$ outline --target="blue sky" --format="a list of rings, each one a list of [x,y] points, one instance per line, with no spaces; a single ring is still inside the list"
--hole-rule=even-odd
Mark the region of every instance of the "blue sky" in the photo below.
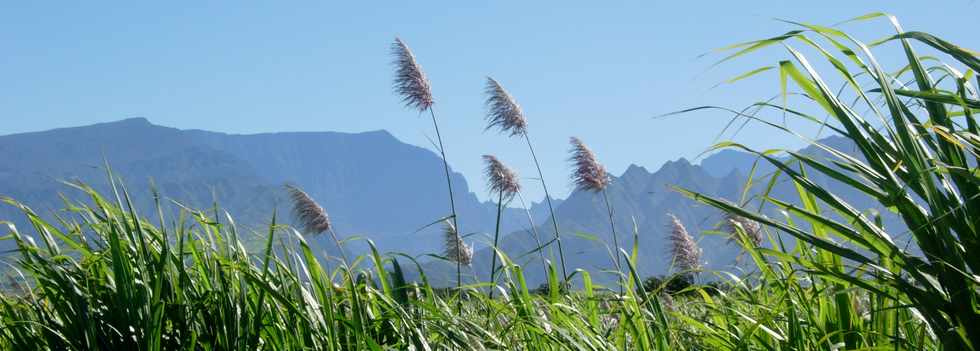
[[[697,58],[701,54],[729,44],[779,34],[793,27],[774,18],[829,24],[870,12],[884,11],[897,15],[907,30],[924,30],[974,50],[980,48],[975,15],[979,11],[976,0],[922,1],[825,1],[807,2],[755,1],[542,2],[524,1],[464,2],[317,3],[197,2],[154,4],[123,2],[113,4],[9,2],[0,5],[0,135],[80,125],[139,116],[161,125],[236,133],[291,131],[362,131],[386,129],[405,142],[432,148],[425,137],[432,134],[429,122],[403,107],[392,93],[389,45],[397,34],[410,45],[430,77],[451,165],[469,179],[471,188],[483,195],[480,154],[493,153],[528,177],[535,172],[519,140],[484,131],[482,87],[487,74],[499,80],[523,104],[547,179],[562,197],[568,192],[567,137],[580,136],[616,175],[633,162],[654,170],[666,160],[695,157],[710,145],[729,117],[720,113],[699,113],[664,119],[651,119],[658,114],[709,103],[738,108],[778,92],[777,74],[765,74],[733,85],[712,86],[751,68],[772,64],[786,55],[776,48],[709,70],[718,55]],[[801,142],[761,127],[750,127],[736,137],[752,145],[795,148]],[[868,42],[892,33],[886,22],[881,20],[846,27]],[[532,198],[541,197],[537,187],[527,186]]]

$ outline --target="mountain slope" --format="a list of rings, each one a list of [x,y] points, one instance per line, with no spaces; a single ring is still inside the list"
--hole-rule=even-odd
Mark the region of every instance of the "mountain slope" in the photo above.
[[[634,231],[639,248],[637,267],[641,276],[666,274],[671,271],[667,235],[668,213],[676,214],[703,250],[707,270],[732,270],[737,268],[740,250],[720,232],[724,217],[719,211],[691,200],[674,191],[674,186],[740,203],[756,156],[745,152],[727,150],[708,157],[699,165],[694,165],[683,159],[668,162],[653,173],[637,165],[630,166],[620,177],[614,177],[607,191],[615,214],[613,222],[622,248],[629,252],[634,244]],[[597,281],[608,284],[616,279],[610,274],[596,276],[596,272],[615,268],[606,245],[613,247],[612,229],[602,195],[575,190],[556,210],[562,230],[568,269],[583,268],[590,270]],[[899,218],[868,197],[812,170],[809,174],[811,180],[826,187],[856,208],[880,215],[884,225],[904,246],[906,228]],[[755,210],[758,198],[768,191],[768,196],[799,205],[796,187],[783,176],[767,190],[770,178],[775,168],[763,160],[758,163],[750,189],[744,193]],[[530,284],[541,284],[545,279],[536,254],[524,255],[536,247],[528,230],[505,235],[500,246],[509,257],[518,257]],[[454,282],[454,267],[444,263],[429,263],[426,274],[432,279],[447,284]],[[477,275],[488,280],[490,252],[486,250],[476,253],[472,273]],[[819,142],[846,152],[853,152],[847,140],[840,137],[829,137]],[[827,157],[825,152],[813,146],[798,151],[819,159]],[[537,230],[547,240],[554,235],[549,222],[538,225]],[[767,205],[762,212],[771,217],[780,217],[784,214]],[[558,264],[557,253],[553,246],[547,256]],[[784,234],[783,241],[791,247],[796,240]]]
[[[671,263],[666,244],[667,214],[672,213],[682,220],[700,245],[711,249],[705,251],[705,259],[709,268],[723,268],[733,262],[739,250],[732,245],[726,245],[727,238],[715,235],[700,235],[703,231],[715,228],[722,218],[714,209],[696,204],[670,188],[679,186],[733,199],[738,195],[739,186],[744,178],[736,172],[721,178],[713,177],[701,167],[682,159],[667,163],[654,173],[633,164],[620,177],[614,177],[607,191],[614,212],[613,221],[621,247],[629,252],[635,241],[639,248],[637,269],[642,277],[666,273]],[[614,247],[612,229],[602,194],[575,190],[557,209],[567,266],[570,273],[576,268],[588,269],[599,283],[609,283],[614,279],[612,275],[598,272],[615,268],[611,254]],[[536,253],[528,255],[536,246],[530,232],[523,230],[506,236],[501,241],[501,249],[520,263],[528,265],[524,271],[532,285],[544,282],[544,271],[540,267],[540,259]],[[445,263],[429,263],[426,274],[433,280],[445,283],[454,281],[454,267]],[[489,251],[484,250],[476,253],[472,271],[486,280],[489,275]],[[554,236],[550,222],[539,224],[537,230],[546,242]],[[545,258],[558,262],[557,249],[553,245]]]
[[[137,118],[115,122],[0,137],[0,195],[9,196],[27,204],[43,214],[62,207],[58,193],[73,195],[74,190],[58,182],[65,180],[80,180],[107,191],[104,162],[108,161],[115,173],[123,179],[142,214],[152,209],[151,182],[167,197],[193,208],[207,209],[216,201],[244,227],[255,228],[269,222],[274,208],[284,215],[289,209],[281,184],[292,183],[305,189],[327,209],[338,232],[343,236],[357,235],[373,239],[381,249],[403,252],[414,255],[436,251],[440,242],[436,228],[414,233],[424,225],[449,214],[441,159],[431,151],[400,142],[387,132],[344,133],[322,132],[233,135],[195,130],[182,130],[154,125],[145,119]],[[461,228],[465,231],[492,231],[495,221],[495,205],[478,201],[460,174],[452,173]],[[9,206],[0,206],[0,218],[11,219],[23,230],[27,228],[22,216]],[[517,216],[503,224],[508,231],[518,229]],[[9,246],[11,242],[0,242],[0,248]]]
[[[357,236],[372,239],[382,251],[395,251],[415,256],[443,251],[439,225],[418,229],[449,214],[441,160],[432,151],[402,143],[385,131],[358,133],[312,132],[239,135],[161,127],[141,118],[124,121],[0,137],[0,195],[13,197],[45,215],[63,207],[58,193],[77,199],[78,192],[58,181],[82,180],[109,194],[103,162],[108,161],[129,190],[140,213],[149,214],[153,206],[152,185],[166,198],[196,209],[210,209],[216,201],[234,217],[243,233],[254,233],[251,240],[260,240],[275,209],[282,223],[290,209],[282,185],[289,182],[304,188],[327,209],[340,236]],[[611,251],[614,227],[622,248],[630,250],[635,241],[639,248],[637,269],[642,276],[665,274],[671,270],[667,244],[667,213],[676,214],[703,248],[708,269],[732,269],[740,250],[721,235],[709,235],[723,221],[720,212],[689,200],[672,189],[676,186],[738,202],[756,157],[743,152],[722,151],[695,165],[683,159],[668,162],[654,172],[634,164],[612,182],[607,192],[615,214],[611,227],[602,195],[577,191],[564,200],[555,201],[569,272],[580,267],[594,272],[597,281],[609,283],[613,276],[596,273],[614,267]],[[544,244],[554,237],[546,205],[531,204],[533,226],[524,210],[505,210],[500,248],[513,259],[524,264],[531,285],[544,281],[537,253],[527,254],[539,246],[531,233],[536,232]],[[495,227],[495,204],[479,202],[460,173],[452,173],[461,230],[479,248],[471,271],[486,280],[491,252],[485,248]],[[894,216],[866,197],[812,171],[810,179],[831,189],[859,209],[876,209],[891,232],[902,234],[905,226]],[[427,273],[433,282],[446,284],[454,279],[455,266],[437,261],[427,263]],[[774,167],[761,162],[755,170],[754,188],[744,193],[751,200],[763,192]],[[774,184],[769,196],[790,201],[797,198],[793,184],[784,180]],[[30,232],[23,216],[10,206],[0,206],[0,219],[11,219],[22,231]],[[851,150],[844,138],[832,137],[821,141],[841,150]],[[827,157],[824,152],[810,146],[800,151],[815,157]],[[313,239],[330,252],[334,245],[323,236]],[[558,262],[553,244],[545,251],[545,257]],[[365,250],[363,240],[348,244],[355,252]],[[169,219],[178,207],[164,201]],[[0,251],[10,249],[11,241],[0,241]],[[783,216],[779,212],[764,208],[768,216]]]

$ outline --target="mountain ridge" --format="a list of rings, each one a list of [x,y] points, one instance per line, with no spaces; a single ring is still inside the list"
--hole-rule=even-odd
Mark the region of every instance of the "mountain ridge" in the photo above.
[[[194,208],[210,208],[216,195],[218,202],[242,223],[259,228],[269,219],[274,209],[281,213],[290,211],[281,184],[293,183],[307,191],[327,209],[340,235],[358,235],[374,238],[383,249],[398,249],[414,255],[437,250],[437,231],[433,229],[415,233],[422,226],[449,213],[441,158],[430,150],[401,142],[387,131],[379,130],[356,133],[332,132],[284,132],[249,134],[230,134],[198,130],[185,130],[152,124],[147,118],[129,118],[121,121],[0,136],[0,158],[8,161],[0,165],[0,193],[47,212],[62,207],[57,193],[73,191],[57,181],[80,180],[107,191],[104,165],[108,162],[115,174],[125,181],[143,211],[153,207],[149,190],[152,182],[167,196]],[[492,230],[496,206],[478,200],[461,174],[452,172],[462,228],[484,231]],[[1,206],[0,218],[13,218],[20,229],[28,228],[22,216],[9,206]],[[388,215],[380,222],[370,214],[379,210]],[[503,223],[511,231],[519,226],[517,219]],[[425,238],[421,240],[395,240],[410,235]],[[398,241],[398,246],[386,244]]]
[[[619,237],[620,247],[630,253],[635,242],[639,247],[636,268],[641,277],[672,273],[668,244],[668,214],[676,215],[703,250],[703,262],[708,272],[739,270],[741,248],[730,242],[724,231],[725,213],[692,200],[673,189],[678,187],[741,204],[757,199],[763,194],[799,205],[795,186],[784,177],[767,188],[775,167],[763,159],[756,164],[757,155],[731,150],[725,150],[706,157],[697,165],[683,158],[668,161],[652,171],[643,166],[631,165],[619,176],[613,176],[607,191],[614,211],[613,222]],[[584,268],[590,271],[595,282],[607,285],[615,284],[615,274],[598,274],[614,268],[614,264],[606,246],[613,244],[612,229],[602,195],[576,190],[556,208],[561,226],[569,273],[574,268]],[[905,228],[902,221],[868,197],[818,172],[809,172],[810,180],[825,186],[859,209],[878,211],[886,228],[900,232]],[[536,285],[547,281],[537,257],[525,254],[535,248],[528,230],[507,234],[501,240],[500,249],[510,257],[519,257],[529,284]],[[434,262],[426,266],[426,276],[447,285],[455,281],[450,264]],[[483,282],[489,279],[489,250],[481,250],[475,254],[473,271]],[[832,136],[819,141],[840,150],[850,151],[847,138]],[[828,155],[813,145],[798,151],[819,158]],[[538,224],[537,231],[544,234],[546,242],[553,234],[550,222]],[[764,206],[761,211],[769,217],[780,217],[784,214],[772,206]],[[796,241],[791,236],[780,234],[781,239],[789,246]],[[557,252],[553,248],[548,254],[550,261],[558,264]],[[747,181],[755,164],[754,181]],[[756,210],[757,203],[751,202],[752,209]]]
[[[57,194],[73,192],[57,180],[82,180],[107,194],[105,161],[125,183],[142,214],[153,207],[151,187],[190,208],[209,209],[216,201],[259,240],[273,213],[288,214],[290,203],[281,186],[286,183],[298,184],[326,208],[340,236],[372,239],[382,252],[395,251],[418,257],[443,251],[440,226],[425,226],[449,214],[442,161],[433,151],[401,142],[386,130],[359,132],[281,132],[250,134],[232,134],[193,129],[187,130],[155,125],[145,118],[131,118],[115,122],[0,136],[0,192],[50,215],[63,206]],[[743,190],[757,156],[725,149],[694,164],[684,158],[668,161],[654,169],[634,163],[612,181],[607,191],[614,213],[612,227],[601,195],[575,190],[565,199],[553,199],[570,269],[582,268],[597,272],[611,268],[612,229],[616,230],[622,248],[629,250],[635,242],[639,246],[638,273],[645,276],[670,273],[666,234],[668,213],[676,215],[705,250],[705,260],[709,269],[733,269],[739,249],[716,233],[724,218],[720,212],[686,198],[673,188],[680,187],[737,202],[759,196],[760,188]],[[547,204],[530,202],[531,224],[525,210],[508,207],[503,215],[500,249],[526,266],[527,281],[535,285],[545,279],[535,254],[527,254],[538,246],[531,233],[537,233],[542,244],[552,240],[554,233]],[[461,232],[474,235],[465,240],[478,246],[472,272],[486,279],[490,252],[487,247],[495,226],[496,204],[478,199],[461,173],[452,172]],[[431,280],[447,285],[456,269],[438,260],[425,264]],[[0,206],[0,219],[12,219],[22,231],[30,228],[22,216],[10,206]],[[794,199],[792,182],[776,182],[770,194],[783,199]],[[756,165],[754,186],[759,187],[774,167],[761,161]],[[873,208],[875,204],[854,193],[840,194],[859,208]],[[846,151],[846,139],[834,136],[823,141]],[[363,240],[347,244],[355,253],[367,250]],[[323,236],[313,238],[329,252],[334,245]],[[813,181],[835,187],[833,180],[813,174]],[[812,146],[799,151],[818,156],[826,154]],[[901,228],[882,208],[888,227]],[[597,282],[609,283],[612,275],[596,273]],[[553,244],[547,250],[548,259],[558,262]],[[10,249],[11,241],[0,241],[0,250]],[[780,215],[767,208],[769,216]]]

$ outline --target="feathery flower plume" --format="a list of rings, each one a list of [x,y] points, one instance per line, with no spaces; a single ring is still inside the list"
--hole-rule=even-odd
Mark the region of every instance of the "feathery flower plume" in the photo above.
[[[594,154],[581,140],[576,137],[571,137],[570,140],[572,147],[571,151],[572,155],[570,159],[575,166],[575,170],[572,176],[573,181],[579,190],[583,190],[597,192],[604,190],[610,183],[610,179],[603,165],[598,162]]]
[[[594,154],[581,140],[576,137],[571,137],[570,140],[572,147],[571,151],[572,155],[569,160],[574,164],[575,169],[572,175],[572,179],[576,186],[577,190],[583,190],[597,193],[601,192],[607,209],[611,233],[613,240],[615,256],[613,260],[617,271],[622,276],[623,271],[620,259],[619,250],[621,249],[615,227],[614,213],[606,191],[605,191],[611,181],[603,165],[598,162]],[[620,280],[620,294],[622,294],[625,286],[624,281]]]
[[[672,259],[677,267],[686,271],[694,271],[701,268],[701,261],[702,251],[697,245],[678,218],[672,214],[667,214],[671,221],[669,237],[671,243],[671,247],[670,251]]]
[[[499,128],[501,133],[509,133],[511,137],[526,133],[527,123],[520,105],[513,98],[497,81],[488,76],[485,92],[488,96],[486,102],[485,101],[488,111],[486,118],[489,123],[486,129]]]
[[[568,277],[558,222],[544,176],[527,132],[527,121],[520,106],[501,84],[491,77],[487,77],[487,83],[485,87],[485,92],[488,96],[486,102],[488,112],[486,118],[489,123],[485,129],[499,128],[500,133],[507,133],[511,136],[523,136],[534,161],[545,196],[551,217],[551,222],[554,229],[555,241],[558,247],[563,281]]]
[[[472,246],[466,244],[460,237],[454,225],[449,220],[443,220],[444,228],[443,228],[445,247],[445,254],[446,258],[453,262],[464,265],[471,265],[474,251]]]
[[[508,168],[493,155],[482,155],[486,165],[484,172],[488,180],[489,190],[493,193],[501,194],[501,198],[509,199],[521,190],[517,174]]]
[[[331,222],[325,210],[305,192],[297,187],[292,185],[286,185],[289,195],[293,202],[293,213],[295,217],[300,223],[302,230],[305,234],[318,234],[331,229]]]
[[[559,254],[563,282],[568,277],[558,221],[546,182],[527,131],[527,121],[520,106],[510,94],[504,89],[502,85],[491,77],[487,77],[487,83],[485,87],[485,92],[488,96],[486,102],[488,112],[486,118],[489,123],[486,129],[499,128],[501,133],[509,133],[511,137],[516,136],[523,136],[536,167],[540,182],[544,191],[550,214]]]
[[[396,37],[395,41],[390,48],[394,57],[394,64],[396,67],[396,74],[394,82],[394,90],[403,97],[403,101],[407,107],[415,108],[422,112],[430,108],[434,101],[432,97],[429,81],[421,67],[417,62],[415,56],[408,47],[401,39]]]
[[[520,186],[516,174],[508,168],[494,156],[490,155],[482,155],[486,165],[485,170],[485,174],[488,180],[488,186],[492,194],[494,193],[498,194],[497,213],[497,220],[493,240],[493,248],[497,248],[499,240],[501,227],[500,224],[504,202],[512,199],[520,190]],[[491,284],[496,284],[496,265],[497,255],[494,253],[491,260],[490,277]],[[490,289],[490,298],[493,299],[494,289]]]
[[[737,228],[740,227],[745,232],[749,239],[754,245],[758,246],[762,244],[763,239],[761,231],[761,225],[755,221],[742,216],[730,213],[727,213],[725,223],[726,230],[729,234],[729,241],[737,240]]]

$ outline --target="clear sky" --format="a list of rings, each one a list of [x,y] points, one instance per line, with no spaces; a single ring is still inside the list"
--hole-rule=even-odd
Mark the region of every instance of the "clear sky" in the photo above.
[[[402,107],[391,88],[390,43],[397,34],[409,44],[430,77],[451,165],[484,197],[480,154],[493,153],[528,177],[535,173],[521,143],[492,132],[484,133],[483,84],[487,74],[499,80],[523,106],[549,182],[560,197],[568,193],[567,138],[575,134],[587,142],[615,175],[634,163],[656,170],[663,162],[681,157],[693,158],[710,146],[728,118],[722,113],[700,113],[665,119],[651,119],[656,115],[696,105],[713,104],[740,107],[778,92],[777,74],[765,74],[735,85],[712,86],[752,68],[773,64],[786,52],[772,49],[708,71],[718,55],[697,58],[701,54],[726,45],[785,32],[793,27],[773,19],[784,18],[828,25],[870,12],[883,11],[897,15],[906,29],[928,31],[968,48],[980,49],[976,0],[898,1],[741,1],[551,2],[525,1],[369,2],[230,2],[103,3],[77,2],[5,2],[0,5],[0,135],[140,117],[159,125],[235,133],[290,131],[362,131],[386,129],[405,142],[432,148],[425,137],[432,134],[429,121]],[[750,144],[792,147],[801,143],[758,126],[737,136]],[[892,33],[890,26],[882,20],[846,27],[868,42]],[[541,197],[537,187],[527,186],[533,198]]]

